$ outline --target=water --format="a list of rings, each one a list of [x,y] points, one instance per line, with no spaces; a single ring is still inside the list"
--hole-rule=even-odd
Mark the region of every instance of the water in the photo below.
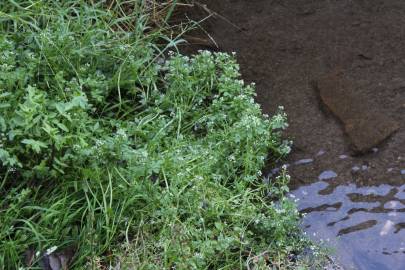
[[[359,187],[354,184],[335,185],[332,178],[328,178],[328,180],[320,181],[300,187],[292,192],[292,196],[298,199],[298,209],[305,214],[302,225],[308,235],[314,240],[335,248],[335,253],[339,262],[348,269],[387,270],[405,270],[405,185],[397,187],[386,184],[375,186]]]

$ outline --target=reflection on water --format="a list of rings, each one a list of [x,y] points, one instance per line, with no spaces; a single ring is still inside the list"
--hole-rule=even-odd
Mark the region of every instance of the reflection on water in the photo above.
[[[329,179],[325,181],[321,181],[301,187],[291,192],[291,196],[297,199],[298,209],[305,214],[303,221],[304,230],[310,234],[311,238],[328,242],[327,245],[335,247],[340,261],[344,265],[349,269],[386,270],[405,270],[405,184],[399,187],[391,186],[386,184],[377,186],[359,187],[353,184],[337,185],[333,183],[332,171],[327,171],[322,179]]]

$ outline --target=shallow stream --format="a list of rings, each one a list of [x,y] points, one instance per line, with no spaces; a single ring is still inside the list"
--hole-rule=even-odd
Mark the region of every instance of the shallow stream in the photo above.
[[[310,238],[327,246],[332,247],[338,261],[347,269],[385,270],[383,269],[400,270],[404,269],[405,263],[405,183],[401,186],[395,186],[388,184],[373,185],[360,187],[353,183],[342,184],[337,182],[338,174],[332,170],[327,170],[320,173],[316,181],[295,188],[289,195],[291,199],[296,201],[300,211],[304,216],[302,226]],[[354,174],[372,169],[367,166],[353,166],[350,173]],[[403,175],[405,180],[405,171],[397,168],[388,168],[386,173]],[[311,164],[298,161],[295,166],[301,166]],[[348,157],[341,154],[340,159]]]

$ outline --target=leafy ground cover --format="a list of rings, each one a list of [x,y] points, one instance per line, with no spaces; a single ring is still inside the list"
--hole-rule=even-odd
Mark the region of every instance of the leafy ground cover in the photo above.
[[[166,37],[161,28],[152,28],[150,19],[151,1],[100,2],[72,1],[22,1],[3,1],[0,5],[0,240],[0,267],[7,269],[41,269],[52,260],[70,264],[70,269],[103,269],[119,263],[123,269],[263,269],[268,266],[283,268],[296,266],[293,259],[308,243],[303,239],[297,226],[299,217],[292,203],[284,198],[288,177],[285,173],[269,182],[262,182],[261,171],[266,159],[279,157],[288,153],[290,146],[279,138],[286,125],[286,117],[282,111],[271,117],[262,114],[259,105],[254,102],[254,86],[241,82],[238,66],[233,56],[222,53],[201,52],[190,57],[176,53],[176,39]],[[166,10],[170,17],[171,6],[161,4]]]

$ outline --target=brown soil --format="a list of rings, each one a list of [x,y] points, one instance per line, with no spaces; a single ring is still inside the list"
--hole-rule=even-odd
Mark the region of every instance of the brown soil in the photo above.
[[[342,221],[355,222],[350,229],[343,224],[340,228],[343,244],[350,243],[341,249],[353,263],[347,263],[362,269],[405,269],[405,257],[397,245],[405,243],[404,231],[392,233],[387,241],[375,239],[375,234],[385,235],[391,223],[386,220],[395,218],[396,226],[404,222],[405,202],[401,201],[402,208],[387,216],[388,211],[384,205],[388,195],[382,195],[381,210],[359,208],[367,215],[351,217],[357,210],[350,204],[355,204],[347,194],[353,192],[384,192],[388,188],[398,192],[394,200],[400,198],[405,178],[405,2],[400,0],[217,0],[200,0],[200,16],[207,15],[206,11],[210,10],[213,16],[203,24],[205,30],[220,47],[216,49],[205,33],[199,36],[199,40],[209,40],[198,44],[194,49],[211,49],[237,53],[243,77],[248,82],[255,82],[257,87],[257,100],[262,106],[264,113],[272,114],[282,104],[289,117],[289,127],[285,135],[294,141],[293,151],[286,162],[290,164],[289,171],[292,177],[291,188],[307,194],[306,185],[312,185],[316,195],[306,201],[314,210],[326,204],[322,200],[330,199],[333,206],[344,195],[346,208],[338,207],[343,215],[349,215]],[[320,174],[327,169],[326,175],[338,174],[324,186],[325,182],[316,183]],[[337,217],[330,217],[321,213],[309,222],[329,222]],[[319,230],[329,230],[330,235],[340,235],[333,231],[335,222]],[[339,76],[322,85],[327,75],[339,72]],[[381,246],[381,250],[370,251],[368,245]],[[386,249],[397,250],[388,257]],[[361,195],[365,202],[370,202],[369,197]],[[322,228],[313,223],[308,225],[314,228]],[[295,161],[304,159],[305,164]],[[269,172],[274,164],[269,164]],[[340,92],[342,84],[345,90]],[[321,110],[326,104],[327,110]]]
[[[399,175],[387,174],[387,168],[393,168],[397,171],[405,167],[405,35],[405,2],[401,0],[347,0],[337,1],[315,0],[207,0],[198,2],[207,8],[200,8],[200,15],[207,15],[206,10],[210,10],[213,16],[203,24],[204,28],[220,47],[198,45],[194,48],[236,52],[244,79],[248,82],[255,82],[257,87],[257,99],[265,113],[273,113],[279,105],[283,105],[289,117],[289,127],[285,135],[294,141],[294,148],[289,161],[312,157],[321,150],[327,152],[317,163],[302,169],[290,169],[293,179],[293,188],[303,183],[313,182],[322,168],[333,168],[338,173],[342,182],[356,182],[362,185],[385,183],[403,183],[403,178]],[[361,143],[367,147],[383,141],[377,154],[371,152],[361,156],[356,156],[351,147],[351,140],[345,133],[344,127],[334,116],[320,108],[320,100],[313,84],[326,75],[341,70],[341,79],[356,87],[351,89],[356,95],[364,97],[367,104],[377,104],[377,106],[364,106],[360,104],[356,110],[363,116],[385,114],[378,118],[383,122],[387,119],[398,122],[398,131],[387,140],[381,140],[397,129],[396,124],[392,122],[389,134],[385,134],[372,142],[363,140]],[[335,162],[340,154],[352,155],[352,163],[361,165],[365,164],[374,169],[362,177],[354,179],[349,168]]]

